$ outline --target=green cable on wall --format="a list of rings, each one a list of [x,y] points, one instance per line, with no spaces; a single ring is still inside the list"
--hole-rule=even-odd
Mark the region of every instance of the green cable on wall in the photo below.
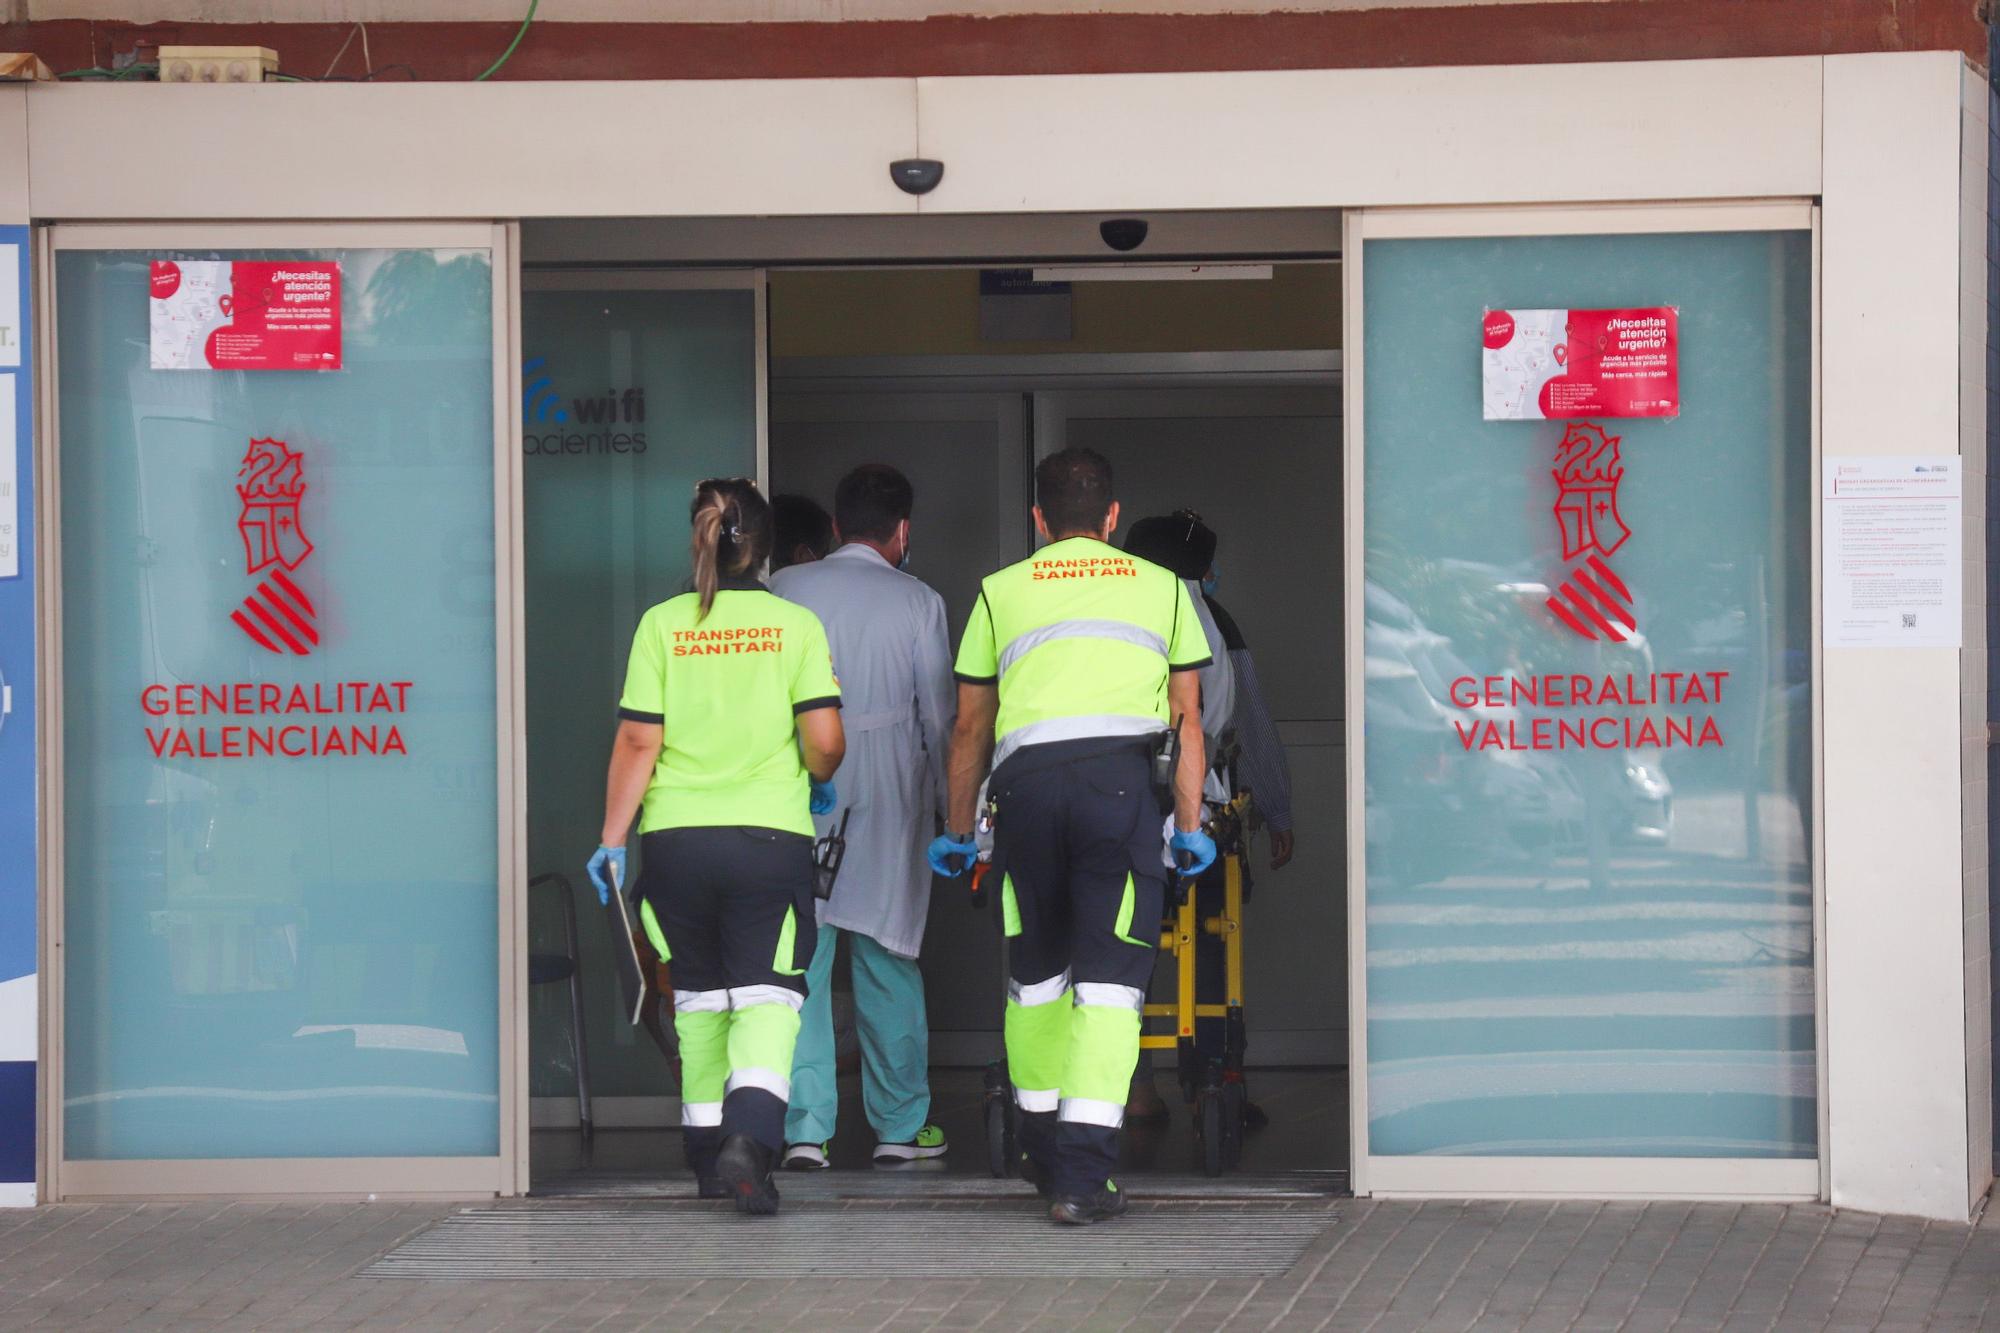
[[[156,63],[130,65],[116,69],[100,68],[96,67],[62,72],[55,76],[60,80],[96,80],[121,81],[157,75],[159,67]]]
[[[509,60],[527,33],[533,21],[539,5],[539,0],[532,0],[527,13],[512,40],[496,61],[487,69],[472,81],[485,81],[500,70]]]
[[[63,72],[56,77],[65,80],[96,80],[117,81],[158,75],[158,64],[135,64],[121,69],[88,68]],[[539,0],[531,0],[527,13],[509,44],[491,66],[475,77],[474,81],[484,81],[489,79],[507,64],[529,31],[539,7]],[[300,76],[279,74],[274,76],[275,81],[290,82],[310,82],[315,81]]]

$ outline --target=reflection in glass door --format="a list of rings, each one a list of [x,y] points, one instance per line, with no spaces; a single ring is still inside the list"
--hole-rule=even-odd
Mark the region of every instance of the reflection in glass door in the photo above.
[[[646,609],[682,591],[688,575],[688,510],[696,481],[713,476],[761,475],[763,449],[763,282],[758,273],[528,273],[522,320],[522,437],[528,793],[530,1085],[540,1126],[575,1124],[583,1083],[597,1101],[596,1124],[676,1124],[662,1102],[678,1093],[665,1044],[621,1014],[607,931],[582,869],[598,842],[606,758],[633,630]],[[569,942],[563,880],[577,916],[582,989],[581,1043],[563,965]],[[578,1079],[579,1044],[587,1078]]]
[[[108,228],[55,233],[62,617],[62,1187],[64,1193],[299,1189],[503,1189],[502,775],[498,729],[494,353],[505,233],[483,226],[343,230],[360,239],[341,248],[279,247],[287,232],[258,231],[258,249],[102,249]],[[288,271],[338,283],[316,337],[338,341],[339,370],[214,369],[251,344],[251,303],[271,300],[256,327],[277,328]],[[155,347],[163,306],[213,283],[202,311],[214,331],[165,325],[185,346]]]
[[[1678,1159],[1652,1189],[1815,1193],[1818,1150],[1812,789],[1812,236],[1803,206],[1781,227],[1639,234],[1399,236],[1369,229],[1362,254],[1365,566],[1361,612],[1366,794],[1366,1145],[1375,1187],[1423,1187],[1423,1157]],[[1677,307],[1681,408],[1677,418],[1482,419],[1480,328],[1486,310],[1591,310]],[[1632,1166],[1542,1177],[1615,1188]],[[1756,1174],[1743,1158],[1802,1168]]]

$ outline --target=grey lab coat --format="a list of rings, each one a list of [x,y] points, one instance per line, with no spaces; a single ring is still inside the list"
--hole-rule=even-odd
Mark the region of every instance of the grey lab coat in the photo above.
[[[930,586],[892,567],[867,545],[847,544],[820,561],[786,567],[769,581],[773,593],[812,610],[825,626],[840,687],[847,751],[835,780],[838,798],[834,812],[815,821],[821,835],[837,824],[841,811],[850,811],[846,855],[831,898],[819,904],[819,923],[866,934],[897,955],[914,958],[919,954],[928,913],[931,877],[924,854],[944,802],[945,758],[956,706],[944,602]]]

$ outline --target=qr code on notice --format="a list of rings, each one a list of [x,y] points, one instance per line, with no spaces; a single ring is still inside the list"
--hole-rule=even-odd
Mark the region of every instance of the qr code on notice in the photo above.
[[[1913,629],[1917,627],[1918,619],[1916,613],[1902,613],[1901,618],[1902,627],[1906,629]]]

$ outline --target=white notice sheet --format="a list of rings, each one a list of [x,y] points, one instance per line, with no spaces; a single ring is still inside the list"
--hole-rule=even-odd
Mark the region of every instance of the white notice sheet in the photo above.
[[[1960,648],[1962,637],[1963,466],[1957,455],[1930,457],[1893,456],[1826,459],[1824,465],[1824,642],[1831,647],[1897,647]]]

